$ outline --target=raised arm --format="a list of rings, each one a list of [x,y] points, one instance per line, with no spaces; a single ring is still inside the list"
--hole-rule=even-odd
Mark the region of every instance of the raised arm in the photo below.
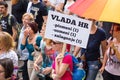
[[[69,66],[70,65],[66,63],[62,63],[63,57],[60,53],[56,58],[55,61],[55,70],[53,70],[52,73],[52,78],[58,80],[64,75],[67,70]],[[68,61],[70,61],[69,59]],[[55,71],[55,74],[54,72]]]
[[[73,54],[75,56],[77,56],[80,50],[80,47],[76,46],[75,47]]]
[[[25,29],[24,34],[24,36],[22,40],[21,47],[22,50],[25,48],[26,40],[28,36],[28,31],[29,30]]]

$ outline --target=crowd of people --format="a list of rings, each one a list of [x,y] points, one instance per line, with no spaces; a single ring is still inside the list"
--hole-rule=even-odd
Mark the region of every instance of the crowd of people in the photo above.
[[[18,73],[21,68],[22,70],[22,76],[23,80],[72,80],[72,76],[73,64],[72,57],[73,56],[69,55],[64,56],[62,51],[63,47],[63,43],[59,41],[52,40],[44,37],[45,36],[46,24],[49,10],[56,11],[64,14],[76,16],[78,17],[77,15],[70,12],[68,8],[70,6],[76,1],[72,0],[11,0],[12,4],[11,6],[12,8],[11,13],[8,13],[8,5],[5,0],[0,0],[0,80],[18,80]],[[87,19],[91,21],[92,21],[92,26],[90,31],[90,35],[88,41],[87,47],[85,48],[80,47],[71,45],[70,44],[66,44],[66,49],[64,53],[68,52],[69,53],[70,53],[80,60],[83,61],[83,68],[86,72],[86,75],[85,80],[95,80],[98,72],[102,72],[101,73],[103,77],[103,80],[120,80],[120,40],[119,36],[120,32],[120,25],[115,23],[105,22],[99,22],[92,19]],[[22,60],[24,63],[22,67],[17,66],[19,65],[18,60]],[[105,57],[101,61],[101,56]]]

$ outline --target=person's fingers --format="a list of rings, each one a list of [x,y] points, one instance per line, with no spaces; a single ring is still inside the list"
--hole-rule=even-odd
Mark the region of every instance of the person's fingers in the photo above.
[[[42,73],[42,74],[46,75],[48,73],[47,70],[43,70]]]
[[[34,68],[35,70],[39,70],[39,66],[36,64],[34,64]]]
[[[102,73],[103,73],[104,69],[100,69],[99,72]]]

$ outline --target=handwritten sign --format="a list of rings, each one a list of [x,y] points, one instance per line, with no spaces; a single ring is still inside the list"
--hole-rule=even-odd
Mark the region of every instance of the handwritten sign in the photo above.
[[[86,48],[90,32],[92,22],[88,20],[83,19],[73,16],[60,13],[53,11],[49,11],[47,23],[46,25],[45,38],[47,38],[58,41],[66,43],[73,45],[75,45],[81,47]]]

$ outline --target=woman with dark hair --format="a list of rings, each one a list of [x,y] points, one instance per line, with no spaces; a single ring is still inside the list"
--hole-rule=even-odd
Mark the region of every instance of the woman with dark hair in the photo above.
[[[3,58],[5,59],[0,59],[0,80],[13,80],[12,77],[13,72],[14,68],[12,60],[9,58]]]
[[[28,24],[28,25],[32,30],[34,33],[37,33],[38,29],[37,25],[38,26],[39,25],[35,22],[31,22],[29,23]]]
[[[34,72],[36,70],[33,70],[33,59],[32,52],[34,52],[34,49],[39,50],[41,39],[42,41],[42,37],[37,34],[38,28],[38,26],[36,22],[32,22],[28,23],[27,27],[24,32],[24,36],[22,40],[21,48],[23,51],[26,47],[29,53],[28,60],[27,64],[28,70],[29,79],[32,80],[36,80],[37,77],[36,76]]]
[[[29,80],[27,68],[27,64],[29,52],[28,51],[26,48],[23,50],[20,49],[21,43],[24,36],[24,31],[27,27],[27,24],[32,21],[34,21],[34,18],[32,14],[30,13],[25,13],[22,17],[22,23],[23,25],[21,30],[20,31],[18,42],[18,46],[17,51],[20,56],[20,58],[19,59],[24,61],[24,65],[21,67],[23,71],[22,70],[22,74],[23,80]]]

